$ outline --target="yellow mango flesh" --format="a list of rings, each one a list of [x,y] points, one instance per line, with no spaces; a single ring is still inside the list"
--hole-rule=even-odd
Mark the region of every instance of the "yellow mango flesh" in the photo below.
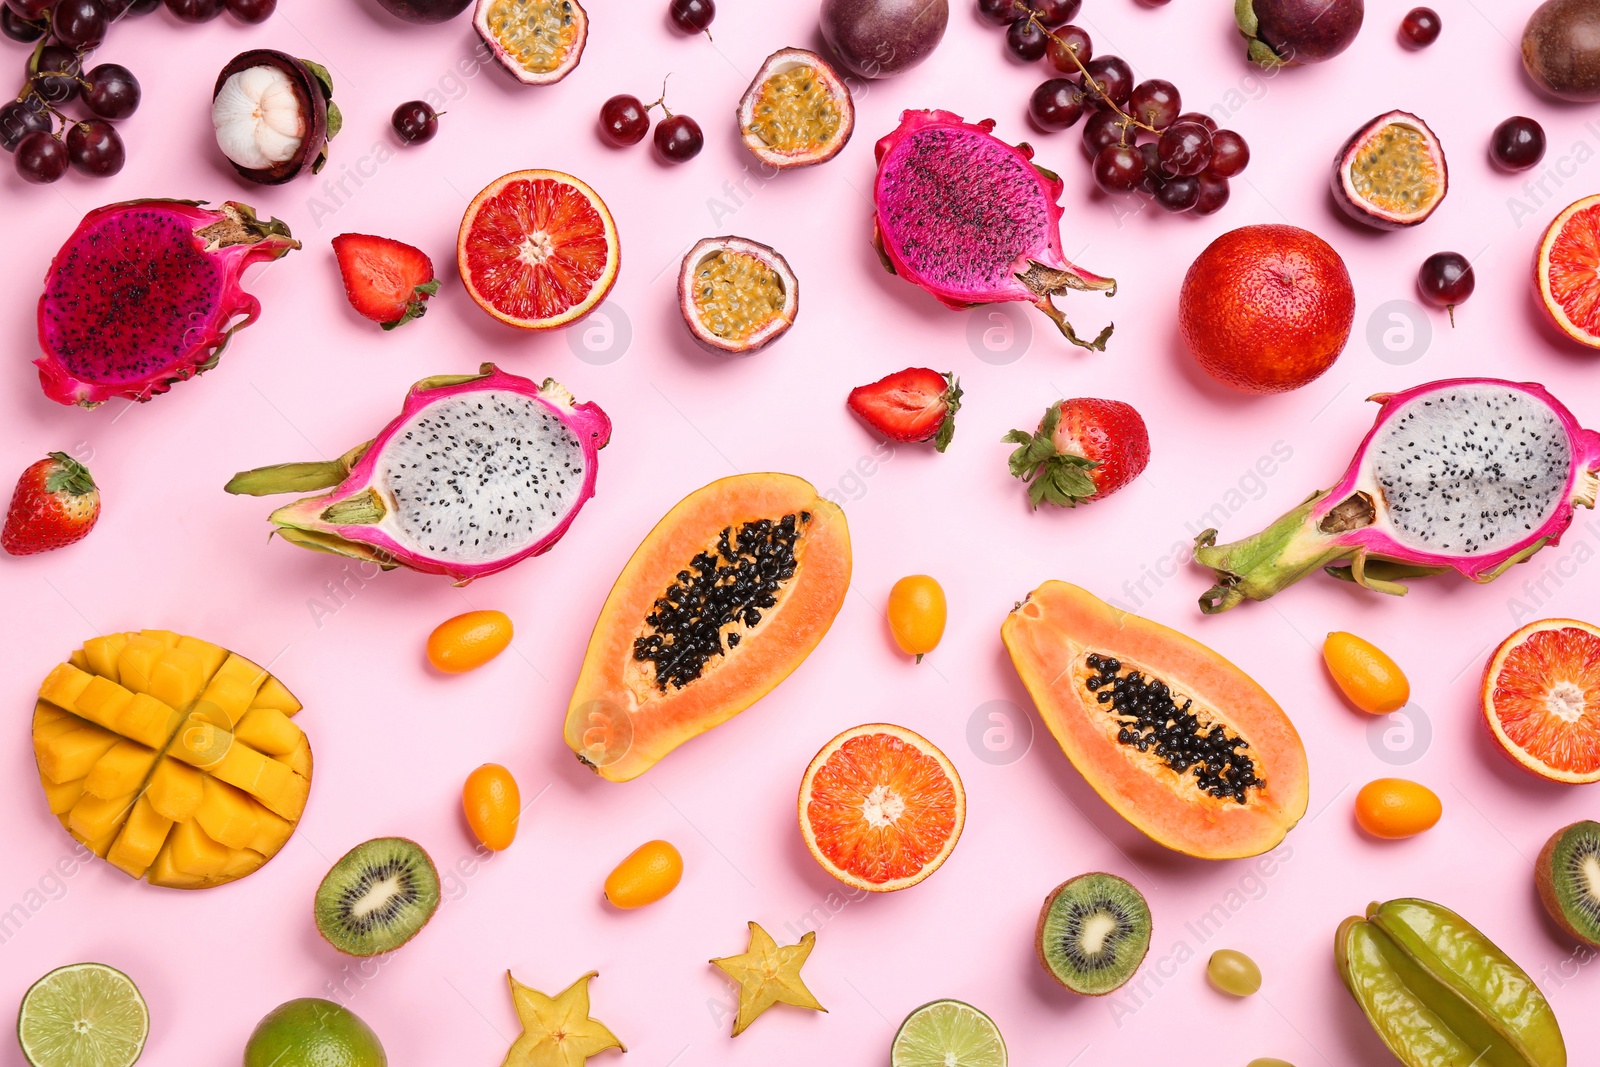
[[[177,889],[216,886],[254,872],[288,842],[307,801],[312,760],[308,738],[290,719],[302,706],[279,681],[253,662],[208,642],[161,629],[94,637],[51,670],[42,683],[32,721],[35,753],[49,809],[72,835],[132,877]]]

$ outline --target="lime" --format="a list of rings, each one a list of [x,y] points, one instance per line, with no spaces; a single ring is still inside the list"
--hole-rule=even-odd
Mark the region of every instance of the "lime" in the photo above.
[[[986,1014],[966,1003],[948,999],[928,1003],[916,1009],[907,1016],[896,1035],[891,1050],[892,1067],[1006,1067],[1007,1057],[1005,1045],[998,1027]]]
[[[81,963],[56,969],[38,980],[25,994],[19,1011],[18,1034],[23,1053],[31,1067],[129,1067],[139,1059],[148,1034],[149,1020],[146,1004],[133,982],[124,973],[99,963]]]
[[[387,1067],[387,1059],[379,1039],[369,1026],[355,1014],[337,1003],[314,997],[288,1001],[272,1011],[259,1022],[249,1038],[244,1055],[243,1067]]]

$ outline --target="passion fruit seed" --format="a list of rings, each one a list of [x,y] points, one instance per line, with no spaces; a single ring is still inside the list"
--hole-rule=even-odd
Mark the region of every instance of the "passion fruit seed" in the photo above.
[[[487,19],[489,30],[511,58],[528,71],[541,74],[554,71],[565,60],[575,42],[578,29],[571,5],[567,0],[496,0],[489,8]]]
[[[1363,146],[1351,169],[1355,191],[1362,200],[1388,212],[1410,213],[1432,201],[1439,186],[1439,175],[1424,135],[1413,127],[1393,122]]]
[[[761,85],[753,109],[753,118],[747,129],[775,150],[790,151],[815,147],[828,143],[838,134],[842,121],[841,112],[832,96],[810,66],[799,65],[773,75]]]
[[[1221,992],[1238,997],[1248,997],[1258,992],[1262,984],[1260,968],[1249,956],[1235,950],[1221,949],[1213,953],[1208,962],[1207,975],[1212,985]]]
[[[759,258],[746,253],[723,250],[702,259],[696,270],[693,299],[702,322],[717,337],[736,342],[748,339],[783,311],[785,304],[784,284],[778,274]]]
[[[795,548],[812,516],[808,511],[776,520],[763,519],[723,530],[713,550],[697,554],[653,606],[645,622],[650,631],[634,640],[634,661],[654,663],[656,685],[664,693],[670,685],[680,689],[701,676],[710,657],[724,655],[724,628],[728,649],[738,646],[742,633],[760,625],[763,611],[776,605],[776,594],[798,571]]]
[[[1121,721],[1116,740],[1144,752],[1152,750],[1168,767],[1181,775],[1193,769],[1196,787],[1217,799],[1230,798],[1241,804],[1248,803],[1247,790],[1266,783],[1255,775],[1254,762],[1243,739],[1229,734],[1221,723],[1205,728],[1191,708],[1194,702],[1186,697],[1180,707],[1167,684],[1159,679],[1148,679],[1136,669],[1123,672],[1120,660],[1091,652],[1084,661],[1093,672],[1082,682],[1101,704],[1109,703]]]

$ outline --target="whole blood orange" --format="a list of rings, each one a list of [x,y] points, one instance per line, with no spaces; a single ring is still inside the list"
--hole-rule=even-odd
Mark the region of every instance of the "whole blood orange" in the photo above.
[[[502,176],[479,193],[466,211],[458,234],[458,266],[469,295],[488,313],[510,325],[538,331],[566,326],[586,316],[603,300],[615,282],[620,262],[620,247],[614,219],[597,193],[580,179],[554,170],[525,170]]]
[[[802,779],[798,803],[800,827],[808,849],[825,870],[847,885],[873,892],[888,892],[916,885],[939,867],[953,850],[964,825],[966,795],[953,765],[933,744],[911,730],[885,724],[868,724],[848,730],[835,737],[815,756]]]
[[[1499,646],[1486,668],[1481,698],[1486,720],[1497,742],[1512,760],[1539,776],[1558,782],[1578,784],[1600,782],[1600,627],[1573,619],[1548,619],[1531,623],[1512,634]]]
[[[1201,367],[1212,377],[1244,393],[1277,393],[1301,387],[1324,373],[1338,357],[1348,339],[1354,315],[1354,292],[1347,269],[1337,252],[1314,233],[1290,225],[1263,224],[1238,228],[1215,239],[1193,263],[1184,279],[1180,297],[1179,322],[1184,341]]]
[[[1535,285],[1543,308],[1559,330],[1569,338],[1591,348],[1600,348],[1600,195],[1590,195],[1568,206],[1550,224],[1541,241],[1535,264]]]

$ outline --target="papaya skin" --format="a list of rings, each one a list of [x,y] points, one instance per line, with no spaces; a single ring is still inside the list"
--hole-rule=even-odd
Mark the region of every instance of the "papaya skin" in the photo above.
[[[772,690],[800,665],[828,631],[850,586],[851,554],[848,526],[842,508],[819,497],[811,483],[785,473],[736,475],[715,481],[684,498],[652,529],[624,567],[599,614],[569,705],[563,737],[578,759],[608,781],[622,782],[638,777],[679,746],[739,714]],[[739,643],[707,661],[701,674],[683,686],[658,687],[653,667],[634,658],[634,641],[644,634],[647,614],[696,554],[711,549],[724,529],[763,519],[775,520],[794,514],[804,529],[795,546],[796,571],[780,588],[757,626],[741,631]]]

